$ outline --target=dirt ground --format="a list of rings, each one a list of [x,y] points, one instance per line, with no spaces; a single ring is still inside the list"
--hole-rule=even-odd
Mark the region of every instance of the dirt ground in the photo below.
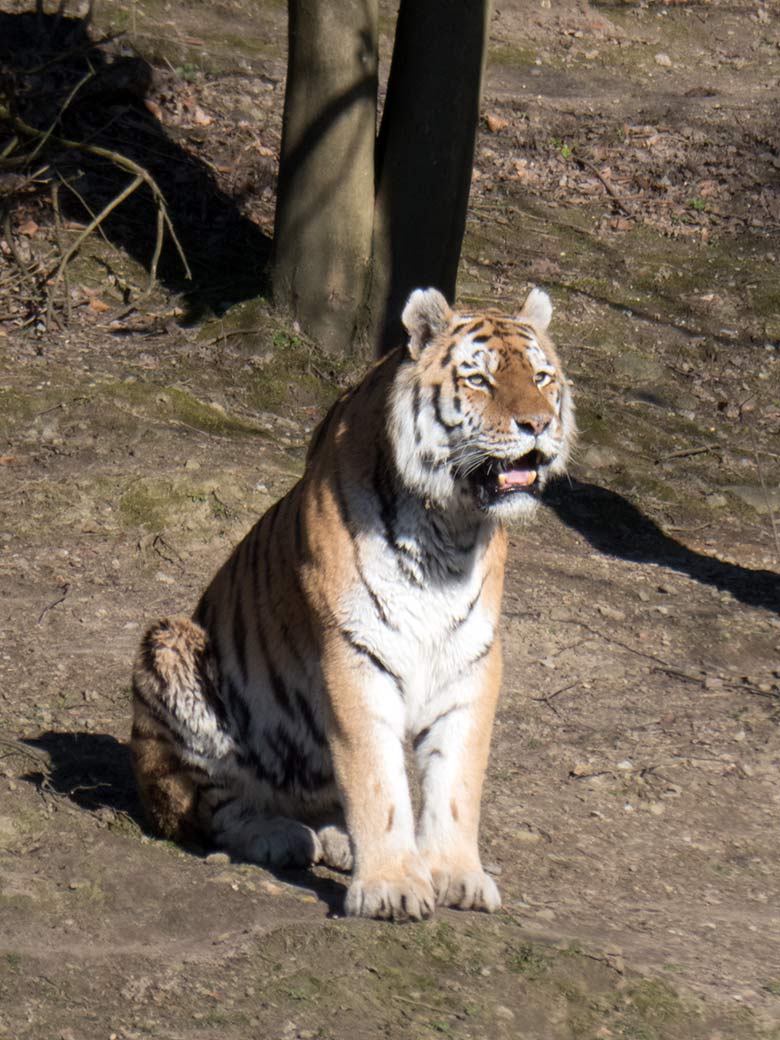
[[[255,296],[267,261],[284,84],[284,5],[103,2],[91,39],[121,34],[93,49],[77,11],[62,21],[1,0],[0,58],[15,71],[20,111],[32,125],[46,127],[90,65],[99,83],[73,98],[61,126],[147,167],[162,189],[194,278],[187,282],[170,240],[148,285],[156,229],[152,198],[135,193],[57,276],[57,263],[91,219],[129,179],[127,171],[62,152],[27,174],[0,169],[6,213],[0,244],[0,1040],[463,1038],[685,1040],[780,1036],[780,542],[780,246],[780,16],[773,2],[495,3],[482,126],[459,290],[463,304],[518,307],[531,284],[542,284],[554,299],[553,333],[574,382],[582,437],[570,479],[553,488],[535,523],[513,533],[504,616],[506,674],[484,803],[483,856],[501,886],[505,909],[493,917],[442,911],[427,924],[398,926],[340,920],[345,879],[325,871],[281,875],[152,839],[143,827],[128,765],[129,667],[144,624],[165,612],[188,610],[231,545],[300,472],[307,435],[353,367],[328,359]]]

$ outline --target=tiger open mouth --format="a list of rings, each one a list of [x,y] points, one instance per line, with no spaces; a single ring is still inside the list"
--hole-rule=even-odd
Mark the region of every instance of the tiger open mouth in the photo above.
[[[539,470],[549,462],[538,450],[534,449],[516,460],[501,458],[490,458],[470,474],[470,480],[481,506],[487,506],[504,497],[519,494],[539,495]]]

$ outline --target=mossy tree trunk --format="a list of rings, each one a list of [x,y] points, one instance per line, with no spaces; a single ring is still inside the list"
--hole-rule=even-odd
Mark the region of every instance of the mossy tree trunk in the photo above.
[[[274,240],[272,282],[276,304],[292,316],[329,351],[342,352],[353,340],[355,318],[364,302],[366,272],[370,263],[374,197],[374,154],[376,127],[378,0],[289,0],[289,52]]]
[[[380,133],[376,134],[378,0],[289,0],[290,42],[275,233],[273,284],[275,301],[327,349],[336,353],[363,350],[379,353],[394,345],[400,335],[400,310],[412,288],[434,286],[452,300],[466,216],[491,0],[404,0],[400,2],[392,62]]]

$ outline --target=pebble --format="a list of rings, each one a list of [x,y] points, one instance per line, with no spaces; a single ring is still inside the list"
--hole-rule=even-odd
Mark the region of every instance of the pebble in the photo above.
[[[218,851],[209,854],[205,858],[206,863],[214,865],[223,865],[230,864],[231,860],[229,855],[226,852]]]
[[[525,828],[521,828],[514,832],[515,840],[521,843],[528,844],[537,844],[540,840],[540,835],[532,830]]]
[[[495,1012],[495,1018],[507,1021],[512,1021],[516,1018],[514,1012],[509,1008],[503,1005],[497,1005]]]
[[[537,911],[535,916],[540,920],[544,921],[553,922],[556,918],[556,914],[554,910],[548,908]]]
[[[17,827],[12,818],[5,816],[0,816],[0,847],[7,843],[11,842],[17,834]]]
[[[658,52],[654,57],[655,62],[660,66],[665,67],[672,67],[672,61],[668,54],[662,52]]]
[[[718,493],[714,493],[706,496],[705,501],[710,508],[719,509],[726,507],[728,501],[725,495]]]
[[[499,863],[492,862],[484,864],[484,868],[485,872],[491,875],[496,877],[501,876],[503,868]]]

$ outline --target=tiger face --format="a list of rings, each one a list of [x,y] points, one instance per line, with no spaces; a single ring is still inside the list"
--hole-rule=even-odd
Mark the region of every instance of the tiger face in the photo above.
[[[506,522],[533,513],[540,493],[550,476],[564,470],[575,432],[574,413],[569,388],[551,341],[545,334],[553,311],[548,296],[538,288],[531,292],[517,318],[491,312],[477,316],[455,314],[437,290],[415,290],[402,315],[409,337],[407,362],[397,376],[390,413],[389,430],[402,480],[420,496],[447,510],[456,508]]]

